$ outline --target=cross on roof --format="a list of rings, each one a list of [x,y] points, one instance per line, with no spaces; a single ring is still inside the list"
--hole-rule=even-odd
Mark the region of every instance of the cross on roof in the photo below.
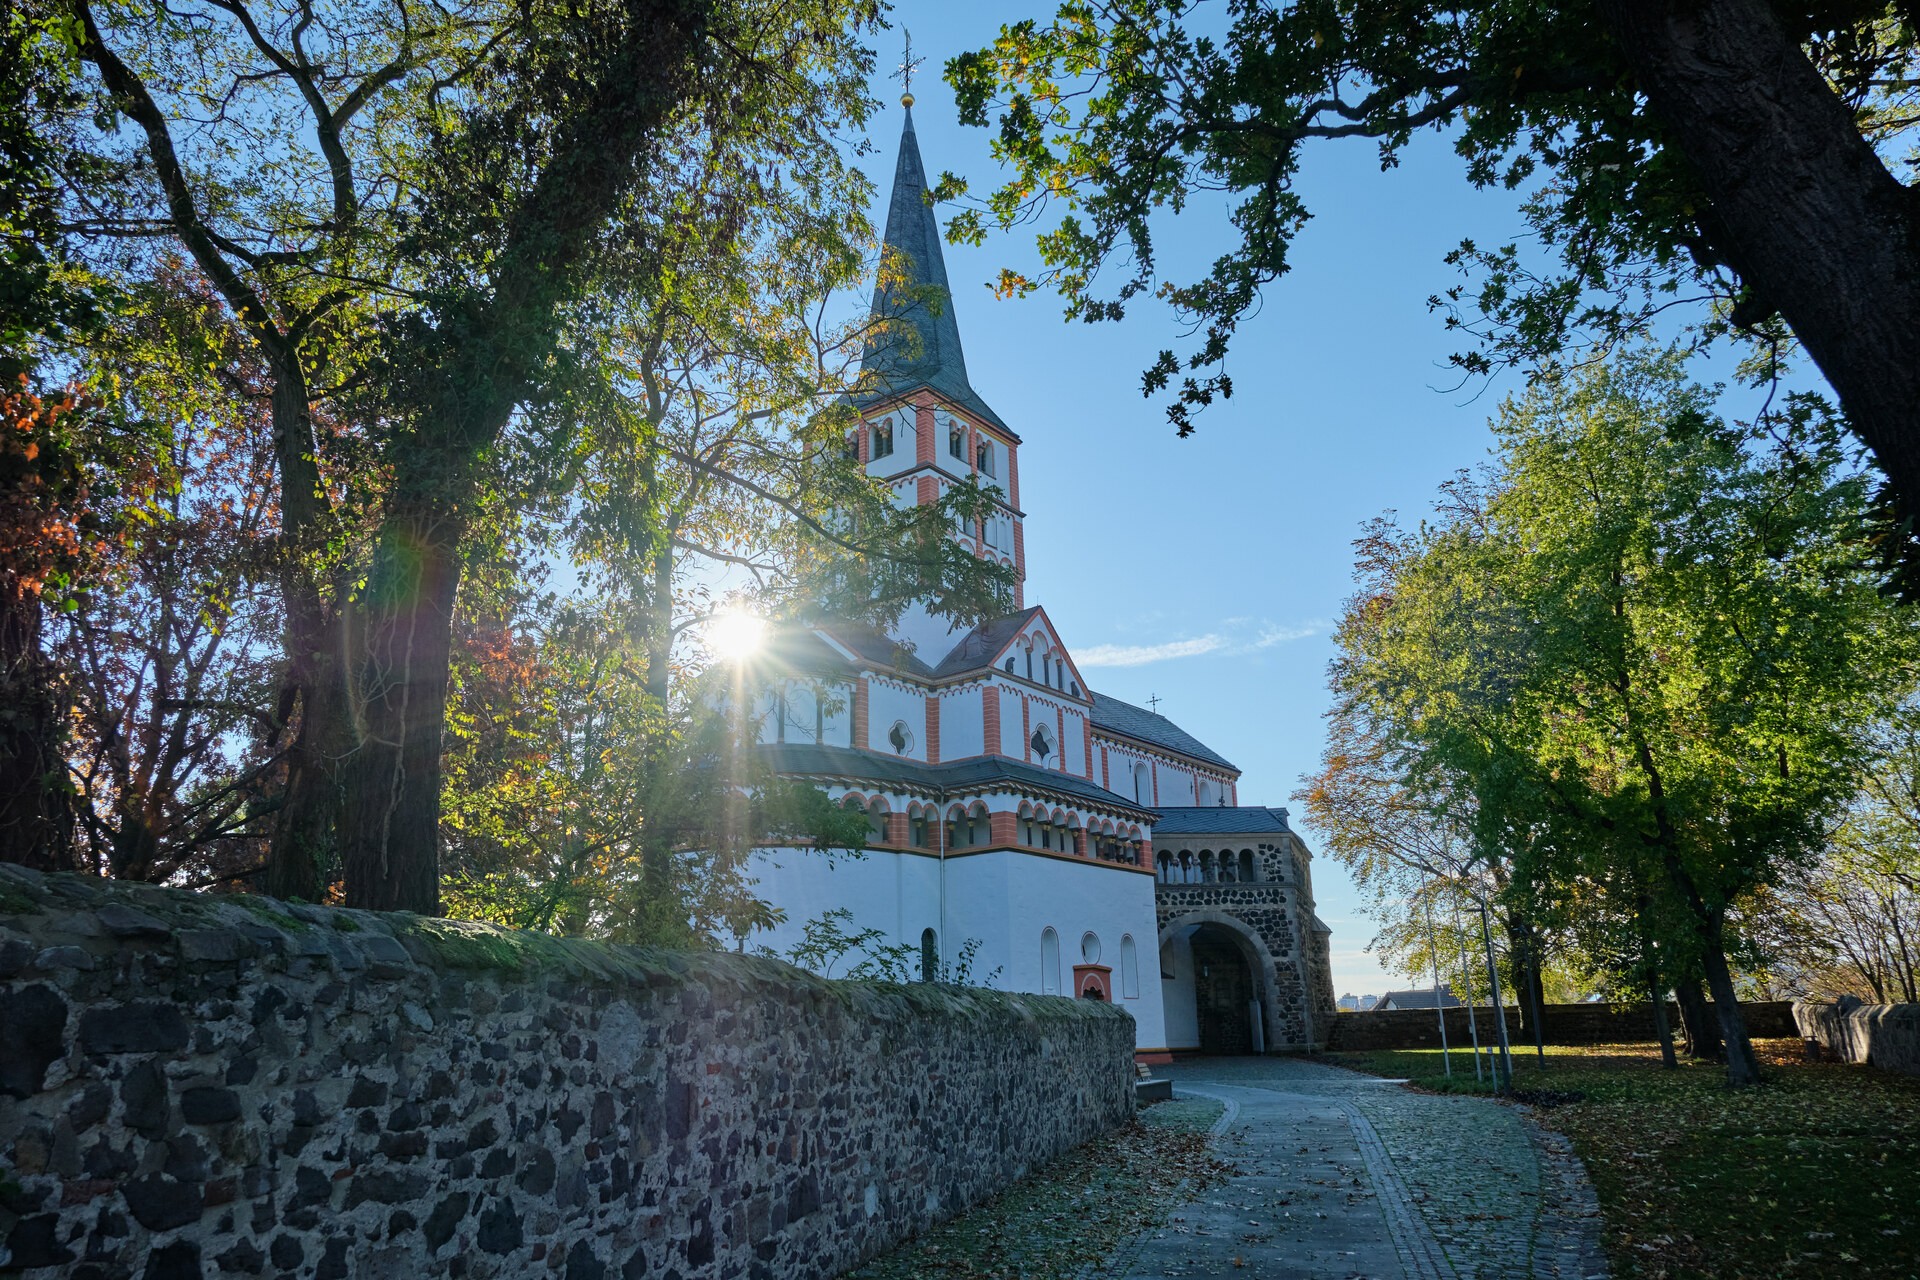
[[[1157,715],[1157,709],[1161,700],[1156,693],[1147,700],[1149,706]]]
[[[911,88],[912,75],[925,60],[924,56],[916,59],[912,54],[910,30],[903,29],[905,44],[903,60],[889,78],[901,79],[903,86],[902,104],[910,108],[913,103]]]

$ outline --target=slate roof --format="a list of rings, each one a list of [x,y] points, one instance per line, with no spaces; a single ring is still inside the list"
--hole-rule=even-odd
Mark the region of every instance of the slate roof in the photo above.
[[[1092,722],[1097,729],[1104,729],[1238,772],[1238,768],[1165,717],[1108,695],[1093,693]]]
[[[1251,834],[1282,833],[1290,830],[1284,811],[1258,806],[1226,807],[1163,807],[1159,809],[1160,819],[1155,825],[1156,839],[1163,833],[1171,835]]]
[[[774,769],[783,774],[842,778],[898,784],[904,788],[940,789],[983,788],[1006,782],[1027,789],[1045,791],[1105,808],[1135,814],[1151,824],[1156,812],[1084,779],[1002,757],[977,757],[946,764],[932,764],[841,747],[798,744],[771,744],[760,747]]]
[[[822,629],[867,660],[920,678],[931,678],[935,671],[911,650],[873,627],[855,624],[835,622],[823,625]]]
[[[933,670],[934,677],[943,677],[985,667],[1006,643],[1019,633],[1041,609],[1036,606],[1014,614],[986,621],[977,626],[960,641]]]
[[[798,674],[845,674],[853,668],[848,660],[809,628],[791,626],[775,628],[752,661],[756,666]]]
[[[926,385],[951,403],[1011,434],[1006,424],[971,387],[967,374],[955,309],[910,108],[906,114],[886,222],[885,243],[890,258],[897,258],[900,276],[876,284],[871,313],[874,319],[893,321],[869,334],[863,353],[862,376],[874,381],[876,389],[855,401],[864,404]]]
[[[1430,1009],[1459,1006],[1461,1002],[1453,995],[1449,984],[1442,983],[1437,992],[1431,989],[1423,990],[1389,991],[1373,1006],[1377,1010],[1386,1009],[1390,1002],[1393,1009],[1402,1010]]]

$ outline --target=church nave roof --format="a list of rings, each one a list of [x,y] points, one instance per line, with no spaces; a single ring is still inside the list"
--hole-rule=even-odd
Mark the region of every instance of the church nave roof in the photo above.
[[[1166,717],[1107,695],[1091,692],[1093,703],[1092,722],[1096,731],[1104,730],[1192,757],[1238,773],[1237,767]]]

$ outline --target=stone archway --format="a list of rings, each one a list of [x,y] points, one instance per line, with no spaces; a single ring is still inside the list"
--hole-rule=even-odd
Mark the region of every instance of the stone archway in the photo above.
[[[1276,962],[1264,940],[1243,921],[1226,912],[1213,909],[1197,909],[1170,919],[1158,932],[1161,947],[1183,938],[1191,951],[1194,1007],[1202,1053],[1237,1054],[1264,1052],[1287,1041],[1276,984]]]

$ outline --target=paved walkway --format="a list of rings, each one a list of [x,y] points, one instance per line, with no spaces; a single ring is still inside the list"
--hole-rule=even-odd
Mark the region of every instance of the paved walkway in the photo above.
[[[1287,1057],[1201,1060],[1168,1068],[1178,1093],[1214,1097],[1228,1103],[1220,1125],[1220,1152],[1237,1170],[1235,1176],[1176,1210],[1168,1223],[1127,1244],[1098,1274],[1116,1280],[1158,1280],[1162,1277],[1242,1276],[1273,1280],[1484,1280],[1513,1277],[1583,1280],[1606,1275],[1594,1198],[1579,1163],[1559,1136],[1539,1129],[1517,1108],[1481,1099],[1420,1094],[1355,1073]]]

